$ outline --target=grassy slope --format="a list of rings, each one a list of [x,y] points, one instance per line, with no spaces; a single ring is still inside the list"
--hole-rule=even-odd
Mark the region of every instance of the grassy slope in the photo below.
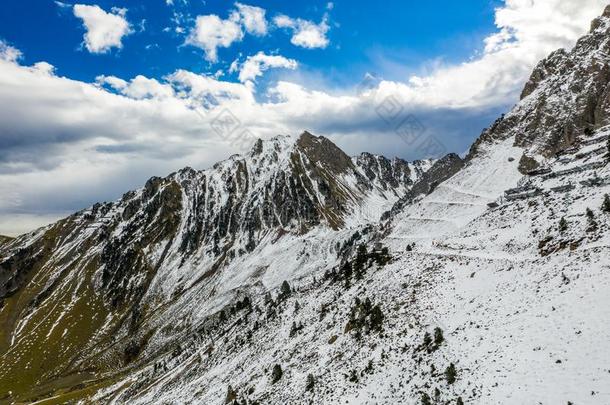
[[[5,305],[0,311],[0,391],[0,400],[8,398],[18,401],[28,401],[50,397],[69,390],[72,398],[79,392],[86,395],[88,385],[96,382],[98,371],[108,371],[78,365],[79,356],[83,353],[94,353],[93,338],[106,322],[108,313],[99,295],[94,293],[92,277],[97,265],[94,260],[81,258],[76,250],[69,263],[54,262],[53,257],[43,257],[42,266],[31,271],[24,288],[5,300]],[[42,242],[47,246],[54,246],[66,235],[65,228],[60,231],[60,226],[49,229]],[[51,294],[36,307],[31,304],[50,283],[56,278]]]

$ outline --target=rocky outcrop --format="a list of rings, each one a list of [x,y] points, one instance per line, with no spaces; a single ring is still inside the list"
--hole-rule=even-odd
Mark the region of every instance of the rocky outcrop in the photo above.
[[[404,207],[410,204],[419,197],[431,193],[440,184],[450,178],[461,170],[464,166],[465,162],[456,154],[452,153],[445,156],[437,161],[431,166],[402,198],[395,203],[391,210],[383,214],[382,220],[387,220],[404,209]]]
[[[510,113],[495,122],[490,128],[486,129],[470,150],[467,160],[471,159],[479,153],[481,144],[515,137],[515,145],[524,148],[527,156],[523,161],[522,170],[532,167],[526,163],[536,156],[547,158],[585,138],[594,130],[610,123],[610,34],[610,9],[607,8],[602,16],[593,21],[590,33],[579,40],[573,49],[569,51],[559,49],[537,65],[523,90],[520,102]]]

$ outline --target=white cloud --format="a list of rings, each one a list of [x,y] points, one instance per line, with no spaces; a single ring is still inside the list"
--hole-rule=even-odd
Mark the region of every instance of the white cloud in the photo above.
[[[249,34],[257,36],[265,36],[268,32],[268,27],[266,17],[266,10],[262,8],[248,5],[237,2],[235,5],[236,9],[231,12],[229,18],[223,19],[216,15],[205,15],[197,17],[195,26],[191,31],[186,43],[204,49],[206,61],[214,62],[218,62],[218,48],[228,48],[235,42],[240,42],[244,36],[244,30]]]
[[[496,24],[499,30],[485,39],[483,53],[470,61],[460,64],[439,67],[425,75],[415,76],[403,83],[388,82],[382,83],[385,90],[399,92],[407,103],[429,107],[444,106],[455,108],[464,108],[509,105],[515,101],[536,63],[553,51],[562,47],[571,47],[576,39],[587,32],[591,21],[594,17],[601,14],[606,4],[606,0],[584,0],[577,2],[566,0],[507,0],[504,6],[496,9]]]
[[[239,80],[243,83],[251,81],[255,81],[257,77],[262,76],[264,72],[270,68],[282,68],[294,70],[298,67],[297,61],[293,59],[289,59],[280,55],[268,55],[260,51],[253,56],[248,56],[245,62],[238,67],[237,61],[235,61],[231,64],[230,73],[239,70]]]
[[[241,26],[236,22],[231,19],[224,20],[216,15],[206,15],[197,17],[195,26],[191,32],[187,40],[188,44],[199,47],[204,50],[206,59],[211,62],[215,62],[219,59],[217,51],[219,47],[228,48],[235,42],[241,41],[244,35]]]
[[[268,32],[267,21],[265,16],[266,14],[266,10],[259,7],[251,6],[240,3],[234,3],[237,9],[235,18],[239,19],[239,20],[249,34],[260,36],[265,36]]]
[[[97,5],[90,5],[76,4],[73,8],[74,15],[82,20],[84,26],[87,31],[84,37],[84,43],[89,52],[94,53],[105,53],[114,48],[122,48],[122,38],[134,32],[125,17],[127,10],[125,9],[113,8],[110,13],[105,11]]]
[[[160,82],[154,79],[150,79],[142,75],[138,75],[129,82],[113,76],[98,76],[95,81],[100,85],[106,84],[124,95],[137,100],[154,98],[161,99],[171,97],[174,95],[173,88],[169,85],[160,83]]]
[[[326,48],[329,43],[327,36],[330,27],[327,22],[327,18],[326,15],[319,24],[306,20],[298,18],[294,19],[285,15],[279,15],[274,18],[274,24],[280,28],[287,28],[293,31],[292,32],[291,43],[296,46],[310,49],[319,48]]]
[[[234,145],[225,135],[214,132],[211,125],[221,111],[231,111],[239,120],[241,127],[263,138],[282,133],[297,134],[306,129],[328,136],[352,154],[364,150],[413,158],[420,157],[406,144],[401,142],[393,131],[374,111],[380,101],[389,96],[401,100],[405,110],[414,113],[427,128],[427,133],[438,137],[452,150],[461,151],[498,112],[516,101],[524,82],[537,61],[559,46],[569,46],[588,29],[590,20],[602,12],[606,1],[584,0],[576,3],[571,0],[509,0],[496,13],[497,33],[489,37],[481,54],[464,63],[438,67],[428,73],[398,81],[381,81],[373,85],[375,91],[359,93],[349,89],[331,91],[319,86],[314,91],[304,83],[282,81],[273,85],[264,94],[255,94],[253,85],[223,81],[213,77],[180,70],[164,78],[136,78],[99,77],[99,83],[92,84],[57,76],[51,65],[40,62],[32,67],[18,64],[20,52],[0,42],[0,163],[0,234],[6,231],[3,224],[17,213],[36,215],[37,222],[23,222],[22,232],[49,219],[38,215],[75,211],[93,202],[115,199],[127,190],[140,186],[150,175],[163,175],[187,165],[202,169],[235,152]],[[256,78],[265,69],[256,62],[244,77]]]
[[[19,60],[22,56],[21,51],[9,45],[5,42],[0,39],[0,59],[9,62],[15,62]]]

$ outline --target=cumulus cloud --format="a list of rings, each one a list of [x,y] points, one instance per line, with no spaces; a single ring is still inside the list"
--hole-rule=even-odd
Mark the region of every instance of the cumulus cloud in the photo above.
[[[497,31],[482,44],[481,53],[464,63],[439,67],[428,73],[398,81],[379,80],[356,91],[352,89],[336,90],[312,89],[303,82],[279,81],[258,95],[246,79],[254,80],[266,69],[287,63],[270,55],[252,56],[250,68],[237,64],[245,83],[235,83],[181,69],[163,78],[100,76],[94,84],[58,76],[50,64],[41,62],[28,67],[19,63],[20,51],[0,42],[0,146],[0,233],[7,232],[2,223],[18,214],[38,219],[23,223],[21,231],[48,220],[48,215],[62,215],[95,202],[117,198],[125,191],[141,185],[150,175],[163,175],[185,166],[204,168],[236,151],[232,135],[216,130],[213,124],[221,114],[233,114],[239,127],[235,133],[246,130],[264,139],[277,134],[297,134],[306,129],[330,137],[350,154],[365,150],[410,158],[422,158],[422,152],[401,141],[392,127],[376,111],[384,100],[398,100],[403,113],[415,114],[426,128],[426,134],[438,137],[450,151],[464,151],[483,126],[516,101],[524,82],[537,61],[558,47],[570,47],[578,37],[586,32],[590,21],[603,10],[606,1],[584,0],[576,4],[568,0],[508,0],[496,13]]]
[[[245,62],[240,65],[236,61],[231,65],[230,72],[235,72],[239,69],[239,80],[243,83],[255,81],[257,77],[262,76],[264,72],[270,68],[282,68],[294,70],[298,67],[297,61],[293,59],[289,59],[280,55],[268,55],[261,51],[253,56],[248,56],[245,61]]]
[[[125,17],[127,10],[123,8],[113,8],[110,13],[105,11],[97,5],[90,5],[76,4],[73,8],[73,12],[76,17],[81,19],[86,30],[84,37],[84,44],[88,51],[92,53],[106,53],[113,48],[122,48],[122,38],[134,32]]]
[[[321,22],[317,24],[311,21],[298,18],[295,19],[285,15],[279,15],[274,18],[274,23],[277,27],[290,29],[292,32],[291,43],[296,46],[310,49],[319,48],[326,48],[329,43],[327,36],[330,27],[327,22],[327,17],[325,16]]]
[[[603,0],[584,0],[576,3],[568,0],[506,0],[505,5],[496,9],[495,21],[498,31],[485,39],[483,52],[468,62],[456,65],[441,66],[427,75],[410,77],[406,82],[381,83],[385,91],[400,92],[406,101],[413,104],[431,107],[440,105],[455,108],[480,107],[495,105],[507,105],[515,101],[536,63],[554,50],[573,46],[575,40],[588,31],[591,20],[601,13],[607,3]]]
[[[218,62],[218,48],[227,48],[236,42],[240,42],[244,36],[244,30],[249,34],[257,36],[265,36],[268,32],[268,28],[265,9],[240,3],[235,3],[236,9],[230,13],[229,19],[222,19],[217,14],[197,16],[196,22],[187,39],[187,44],[195,46],[204,50],[206,60],[213,62]]]
[[[171,97],[174,95],[173,89],[170,85],[162,84],[156,79],[151,79],[141,75],[137,76],[129,82],[113,76],[102,76],[104,75],[96,77],[96,82],[100,85],[108,85],[122,94],[137,100],[151,98],[161,99]]]
[[[191,32],[187,40],[188,44],[199,47],[204,50],[206,59],[211,62],[216,62],[218,59],[218,47],[228,48],[235,42],[241,41],[244,35],[241,27],[239,23],[231,19],[224,20],[216,15],[206,15],[197,17],[195,26]]]
[[[240,3],[235,3],[237,10],[234,19],[239,19],[248,33],[253,35],[262,36],[266,35],[268,31],[267,21],[265,16],[266,14],[266,10],[259,7],[251,6]]]

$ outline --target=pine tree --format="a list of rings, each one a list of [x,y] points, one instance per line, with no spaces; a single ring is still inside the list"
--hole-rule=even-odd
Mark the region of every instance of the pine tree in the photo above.
[[[308,374],[307,377],[305,390],[308,391],[313,391],[313,389],[315,385],[315,379],[313,375],[312,374]]]
[[[560,220],[558,230],[562,233],[566,231],[567,231],[568,227],[568,223],[564,216]]]
[[[427,331],[424,336],[424,338],[423,343],[424,347],[428,347],[432,342],[432,338],[430,334]]]
[[[437,346],[443,343],[444,339],[443,333],[441,328],[437,327],[436,327],[434,331],[434,342]]]
[[[597,230],[598,226],[597,222],[596,222],[594,213],[591,209],[587,208],[586,213],[586,217],[588,218],[589,226],[587,230],[587,232],[592,232],[596,230]]]
[[[461,397],[458,397],[456,401],[456,405],[464,405],[464,403]]]
[[[283,372],[281,367],[279,364],[275,364],[273,367],[272,373],[271,376],[272,384],[274,384],[279,381],[282,377],[283,376]]]
[[[371,312],[370,319],[370,329],[376,331],[381,331],[384,317],[380,307],[379,305],[375,305],[373,308]]]
[[[456,380],[457,372],[454,364],[450,362],[450,364],[445,371],[445,377],[448,384],[453,384]]]
[[[422,395],[421,402],[422,405],[432,405],[431,399],[429,395],[427,393],[423,393]]]
[[[610,213],[610,196],[607,194],[605,194],[604,197],[604,201],[602,205],[602,211],[606,213]]]
[[[288,297],[291,293],[292,291],[290,286],[288,282],[284,280],[281,286],[281,293],[284,297]]]

